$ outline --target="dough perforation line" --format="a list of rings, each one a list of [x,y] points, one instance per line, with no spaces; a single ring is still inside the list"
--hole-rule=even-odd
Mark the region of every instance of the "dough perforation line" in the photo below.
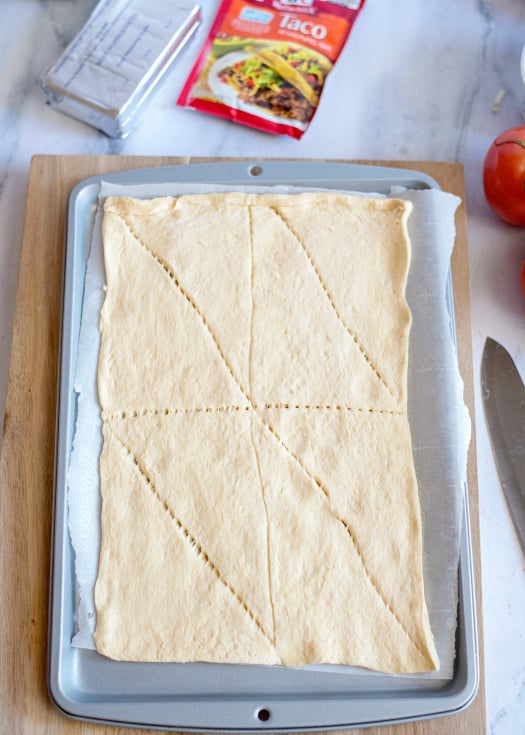
[[[242,406],[238,405],[228,405],[184,407],[156,407],[130,408],[119,410],[107,415],[103,412],[102,416],[103,420],[110,422],[137,418],[191,414],[205,414],[245,412],[263,409],[297,410],[302,411],[334,411],[397,416],[404,416],[403,411],[370,407],[355,406],[340,404],[302,404],[282,402],[264,402],[262,403]]]
[[[348,521],[337,514],[332,507],[330,493],[325,484],[308,469],[301,458],[286,445],[273,429],[270,424],[264,423],[268,430],[274,435],[288,455],[293,458],[323,496],[328,505],[329,511],[334,519],[340,523],[344,528],[354,547],[366,577],[373,590],[382,602],[386,609],[418,652],[424,654],[421,648],[413,638],[402,622],[394,611],[392,607],[382,592],[377,582],[371,574],[366,563],[364,556],[356,537]]]
[[[272,618],[273,636],[272,642],[275,648],[276,644],[276,625],[272,577],[270,539],[270,528],[268,507],[260,464],[260,460],[253,434],[253,418],[250,414],[250,442],[255,460],[256,472],[260,488],[261,497],[265,516],[266,550],[266,561],[268,581],[268,591],[271,614]],[[252,366],[254,308],[254,270],[255,266],[254,255],[254,247],[253,220],[251,208],[248,208],[248,212],[250,256],[250,315],[249,338],[248,361],[248,375],[249,391],[250,397],[253,393]]]
[[[309,250],[306,246],[304,242],[295,231],[292,226],[283,213],[275,207],[269,207],[280,219],[300,247],[316,277],[337,319],[353,341],[368,366],[372,371],[376,377],[392,397],[395,397],[394,393],[379,370],[370,357],[354,330],[347,324],[339,310],[332,295],[321,274]]]
[[[217,580],[238,602],[256,627],[272,646],[276,645],[248,604],[240,594],[221,572],[218,567],[198,540],[184,524],[167,502],[161,495],[152,480],[148,471],[141,463],[132,450],[112,431],[112,435],[131,462],[153,495],[171,519],[182,536],[195,553],[197,558],[201,559],[205,565],[214,575]]]
[[[421,648],[406,629],[384,596],[378,585],[371,576],[350,524],[335,513],[331,506],[329,491],[320,479],[316,477],[306,466],[299,456],[290,449],[271,425],[256,411],[256,405],[246,389],[237,377],[208,321],[192,297],[186,290],[177,276],[172,265],[164,260],[141,239],[131,226],[122,216],[117,215],[139,246],[143,248],[163,270],[170,281],[178,290],[197,316],[211,339],[229,374],[233,381],[253,410],[253,414],[261,423],[269,434],[274,437],[282,448],[298,465],[314,485],[325,497],[330,512],[337,521],[342,524],[356,551],[366,577],[374,592],[378,596],[385,608],[418,652],[423,653]],[[265,633],[267,639],[271,641],[270,637]]]

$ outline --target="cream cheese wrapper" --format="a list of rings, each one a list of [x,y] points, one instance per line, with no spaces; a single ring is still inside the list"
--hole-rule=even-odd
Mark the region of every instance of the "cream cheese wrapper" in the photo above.
[[[373,199],[330,193],[283,195],[230,193],[154,199],[107,198],[102,226],[107,287],[102,314],[98,382],[104,440],[100,463],[102,507],[100,564],[95,590],[97,651],[115,660],[281,664],[291,666],[325,663],[355,665],[393,674],[436,670],[438,663],[424,598],[421,519],[407,408],[407,376],[410,312],[404,295],[411,253],[405,224],[413,205],[397,199]]]

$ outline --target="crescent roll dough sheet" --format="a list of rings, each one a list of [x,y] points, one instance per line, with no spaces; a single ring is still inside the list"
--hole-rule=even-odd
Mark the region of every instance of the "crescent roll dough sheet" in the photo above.
[[[98,384],[103,423],[103,447],[100,463],[102,507],[99,571],[95,589],[97,651],[116,660],[278,664],[290,666],[324,663],[354,665],[385,672],[407,673],[437,670],[438,661],[429,625],[423,585],[421,520],[407,411],[408,342],[411,316],[404,296],[411,251],[405,226],[412,204],[396,199],[369,198],[333,193],[269,194],[228,193],[187,195],[146,200],[110,196],[105,203],[103,235],[107,288],[102,312]]]

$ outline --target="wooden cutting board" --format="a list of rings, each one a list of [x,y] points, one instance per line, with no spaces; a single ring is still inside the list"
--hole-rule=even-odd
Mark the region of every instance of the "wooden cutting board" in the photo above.
[[[90,176],[125,169],[196,162],[197,159],[99,156],[39,156],[32,159],[24,225],[0,468],[0,578],[2,586],[0,597],[0,731],[12,735],[112,734],[123,732],[133,735],[139,731],[126,728],[117,732],[113,727],[79,722],[65,717],[51,704],[46,687],[47,630],[54,461],[55,418],[63,255],[68,195],[75,184]],[[473,418],[474,410],[466,214],[463,204],[457,214],[457,238],[452,265],[460,368],[465,382],[465,397]],[[352,730],[356,735],[483,735],[486,731],[483,680],[483,665],[480,661],[481,683],[477,697],[467,709],[458,714],[442,718],[379,728]],[[361,162],[416,169],[429,174],[446,190],[464,199],[463,169],[460,164],[419,162]],[[468,472],[480,646],[482,652],[479,531],[475,439],[470,448]]]

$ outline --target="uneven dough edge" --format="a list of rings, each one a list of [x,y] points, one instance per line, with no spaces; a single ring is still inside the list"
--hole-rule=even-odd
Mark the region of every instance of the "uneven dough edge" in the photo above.
[[[141,650],[122,631],[126,626],[126,617],[119,618],[117,628],[108,627],[103,619],[108,615],[104,607],[110,599],[111,578],[114,573],[111,558],[111,550],[117,543],[111,535],[105,534],[103,521],[103,552],[101,556],[101,570],[97,584],[97,612],[101,620],[96,633],[97,646],[101,652],[116,658],[138,657],[129,660],[174,660],[171,650],[165,657],[166,644],[162,642],[153,654]],[[105,242],[110,238],[122,239],[124,253],[125,243],[130,238],[129,234],[120,230],[119,221],[131,217],[145,217],[168,216],[174,209],[185,206],[186,197],[173,198],[167,197],[150,202],[123,198],[110,198],[106,201]],[[431,634],[424,597],[419,612],[415,617],[424,642],[421,656],[411,660],[391,660],[389,664],[377,665],[377,669],[395,672],[408,670],[419,671],[438,668],[437,656]],[[233,193],[224,195],[191,195],[191,205],[210,206],[215,209],[231,205],[280,207],[284,200],[289,207],[290,199],[282,195],[250,195]],[[348,202],[349,196],[334,194],[302,194],[294,196],[293,205],[299,209],[303,207],[322,206],[324,202]],[[410,212],[410,206],[398,200],[373,199],[367,207],[375,210],[399,212],[403,230],[406,238],[406,221]],[[105,338],[111,328],[111,323],[103,309],[102,316],[103,344],[99,366],[99,382],[105,386],[111,362],[110,356],[103,353],[107,345]],[[259,654],[261,663],[279,663],[281,658],[275,653],[264,653],[244,654],[249,661],[258,661]],[[239,650],[232,642],[228,654],[223,647],[222,652],[215,660],[239,662]],[[403,363],[401,394],[403,398],[402,409],[406,410],[407,355]],[[114,499],[105,500],[103,491],[103,515],[110,505],[111,513],[119,513],[112,504]],[[303,656],[291,665],[318,662]],[[421,547],[421,530],[420,525],[416,533],[416,549]],[[404,299],[408,262],[408,257],[406,271],[400,283]],[[403,339],[407,341],[410,325],[409,319],[404,328]],[[109,485],[113,482],[113,464],[109,462]],[[420,517],[419,501],[416,493],[416,516]],[[269,431],[262,423],[258,425],[263,435]],[[113,520],[106,513],[106,530]],[[250,410],[249,401],[241,406],[240,410]],[[192,642],[194,654],[199,657],[199,648]],[[204,660],[200,658],[195,659],[182,657],[178,660]],[[364,664],[376,669],[373,661]],[[421,572],[421,595],[423,595],[422,570]],[[126,650],[136,652],[121,655]],[[222,646],[216,639],[214,646]],[[344,663],[333,658],[332,662]],[[112,268],[115,264],[106,260]],[[122,277],[123,270],[116,277]],[[105,447],[108,440],[105,433]],[[106,585],[105,593],[101,592]],[[359,196],[356,200],[363,201]]]

